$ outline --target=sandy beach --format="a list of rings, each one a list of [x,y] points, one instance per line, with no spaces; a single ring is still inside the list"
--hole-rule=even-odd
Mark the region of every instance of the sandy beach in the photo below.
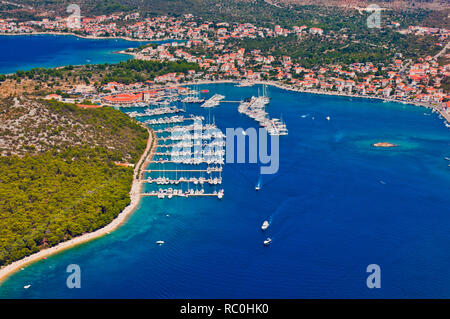
[[[88,242],[108,234],[120,227],[134,211],[139,204],[142,184],[139,178],[141,167],[148,162],[148,158],[152,157],[153,152],[155,148],[156,142],[155,136],[149,128],[149,136],[144,153],[135,166],[134,173],[134,177],[130,193],[131,202],[111,223],[102,228],[90,233],[88,233],[59,244],[53,247],[42,250],[34,254],[0,268],[0,284],[11,275],[15,272],[23,268],[29,264],[78,245]]]
[[[134,211],[139,203],[142,184],[140,181],[141,173],[141,168],[146,166],[151,159],[154,150],[157,144],[156,136],[149,129],[149,138],[147,142],[147,147],[139,161],[135,166],[133,183],[130,193],[131,202],[110,224],[94,232],[85,234],[81,236],[59,244],[56,246],[46,249],[15,262],[0,269],[0,284],[10,275],[31,263],[73,247],[103,236],[113,231],[122,225]],[[450,122],[450,114],[445,113],[432,105],[426,103],[410,101],[400,101],[386,98],[371,96],[365,96],[334,91],[308,90],[272,81],[251,81],[251,85],[260,84],[264,84],[274,86],[285,90],[306,93],[362,98],[366,98],[415,105],[434,109],[439,112],[446,120]],[[159,86],[159,88],[178,86],[225,83],[239,83],[239,80],[200,80],[200,81],[180,83],[173,83]]]

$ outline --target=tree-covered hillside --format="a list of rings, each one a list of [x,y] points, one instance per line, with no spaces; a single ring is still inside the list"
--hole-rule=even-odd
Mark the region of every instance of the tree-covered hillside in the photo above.
[[[73,105],[54,102],[22,101],[7,99],[0,102],[0,116],[8,121],[2,121],[2,130],[8,130],[8,134],[0,135],[0,143],[10,155],[0,156],[0,266],[22,258],[43,248],[49,247],[84,233],[93,231],[104,226],[113,220],[130,202],[129,193],[133,177],[133,169],[116,165],[114,161],[136,162],[145,149],[148,131],[119,111],[109,108],[82,110]],[[31,110],[33,105],[43,110],[40,114],[44,120],[37,116],[26,117],[27,124],[20,133],[10,120],[20,121]],[[16,145],[5,141],[12,138],[16,140]],[[42,132],[61,137],[45,137]],[[10,123],[10,129],[6,128],[4,123]],[[53,121],[58,121],[58,127]]]
[[[444,26],[449,23],[447,16],[449,12],[449,4],[444,0],[416,0],[394,1],[389,0],[348,2],[343,0],[321,0],[317,1],[291,0],[229,0],[225,1],[219,0],[22,0],[21,3],[31,6],[39,11],[41,15],[53,16],[58,15],[63,16],[68,15],[66,11],[67,6],[71,4],[79,4],[82,16],[91,16],[123,12],[139,12],[143,15],[180,15],[190,13],[205,19],[215,21],[240,22],[248,22],[260,25],[269,25],[278,24],[282,25],[304,21],[309,23],[320,22],[328,15],[337,19],[348,14],[354,14],[355,10],[349,8],[353,6],[365,7],[370,4],[375,4],[392,9],[387,15],[410,15],[408,19],[420,24],[430,26]],[[432,2],[432,6],[422,6]],[[19,14],[16,9],[12,15]]]
[[[130,60],[116,64],[104,64],[92,65],[70,66],[49,69],[43,68],[37,68],[27,71],[19,71],[12,75],[4,76],[0,75],[0,96],[7,97],[13,95],[17,95],[30,94],[34,96],[45,95],[60,90],[69,90],[73,89],[80,84],[84,85],[89,84],[97,87],[103,84],[111,81],[115,81],[126,84],[145,81],[152,80],[157,76],[173,72],[187,74],[189,70],[200,70],[198,64],[181,61],[171,62],[166,62],[135,60]]]

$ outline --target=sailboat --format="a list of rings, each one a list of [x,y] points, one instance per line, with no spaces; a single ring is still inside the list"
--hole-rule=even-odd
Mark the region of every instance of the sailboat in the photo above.
[[[269,95],[268,89],[266,84],[264,84],[262,90],[263,88],[263,97],[267,99],[268,100],[272,99],[271,98]]]

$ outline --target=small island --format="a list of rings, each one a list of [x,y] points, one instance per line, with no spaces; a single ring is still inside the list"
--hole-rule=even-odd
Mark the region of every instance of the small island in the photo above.
[[[372,144],[373,147],[381,147],[386,148],[393,147],[397,147],[398,145],[386,142],[380,142],[378,143]]]

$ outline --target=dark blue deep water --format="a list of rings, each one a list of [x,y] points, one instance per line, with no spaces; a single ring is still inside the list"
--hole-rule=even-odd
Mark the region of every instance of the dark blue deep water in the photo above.
[[[19,70],[29,70],[36,67],[44,67],[48,68],[69,65],[94,64],[107,63],[116,63],[130,59],[131,56],[122,54],[116,54],[112,52],[123,50],[132,47],[138,47],[146,42],[127,41],[120,39],[86,39],[73,36],[53,35],[24,35],[22,36],[0,36],[0,74],[13,73]]]
[[[165,199],[143,198],[139,208],[124,226],[110,235],[38,262],[15,274],[0,287],[0,297],[41,298],[401,298],[450,298],[450,163],[443,158],[450,156],[450,131],[436,115],[423,108],[395,103],[383,103],[373,100],[296,93],[269,87],[272,100],[268,108],[271,117],[283,116],[290,134],[280,138],[280,170],[275,176],[264,176],[262,190],[255,192],[259,169],[257,164],[226,164],[223,175],[225,196],[221,202],[216,198]],[[217,124],[224,132],[227,127],[255,127],[255,122],[237,112],[237,104],[226,103],[211,111]],[[226,96],[226,100],[236,100],[257,94],[258,87],[237,88],[230,84],[200,86]],[[82,269],[82,288],[69,290],[66,286],[66,266],[77,263]],[[377,263],[381,268],[381,289],[368,289],[366,285],[366,266]],[[374,149],[370,144],[384,141],[398,144],[398,148]],[[188,106],[188,112],[209,116],[208,112],[197,106]],[[260,228],[266,218],[273,222],[265,235]],[[272,246],[264,247],[262,243],[268,235],[273,239]],[[154,245],[156,240],[164,240],[167,244],[160,246]],[[32,286],[27,291],[23,287],[28,284]]]

